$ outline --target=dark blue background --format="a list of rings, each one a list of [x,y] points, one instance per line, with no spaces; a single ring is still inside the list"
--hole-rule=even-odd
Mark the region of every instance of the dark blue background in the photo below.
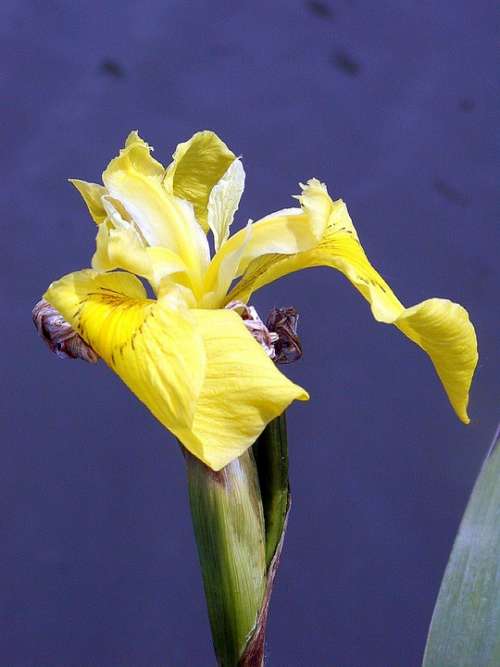
[[[2,78],[2,334],[1,376],[3,388],[0,481],[0,666],[13,667],[204,667],[212,664],[210,638],[187,503],[183,461],[173,440],[106,367],[56,361],[34,335],[30,309],[52,279],[89,265],[96,230],[66,177],[96,180],[131,128],[138,128],[166,163],[176,144],[199,129],[214,128],[244,160],[248,180],[238,224],[290,204],[298,182],[316,175],[347,202],[367,252],[406,304],[441,295],[464,303],[477,327],[482,357],[471,395],[472,424],[466,428],[456,419],[426,357],[393,328],[374,323],[366,304],[338,273],[323,268],[291,276],[258,295],[256,303],[263,315],[274,305],[294,305],[300,310],[305,359],[289,373],[310,390],[312,400],[289,410],[293,506],[284,556],[272,603],[268,645],[269,667],[417,667],[439,583],[466,500],[498,419],[498,237],[494,223],[494,92],[498,72],[494,57],[495,2],[328,1],[208,2],[36,2],[4,0],[0,15]]]

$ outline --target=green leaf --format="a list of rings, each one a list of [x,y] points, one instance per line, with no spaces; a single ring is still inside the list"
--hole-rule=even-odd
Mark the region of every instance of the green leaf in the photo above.
[[[461,524],[444,576],[433,615],[423,661],[423,667],[499,667],[500,663],[500,426],[490,451],[478,477]]]
[[[286,527],[286,522],[290,505],[290,494],[288,472],[288,456],[286,418],[286,414],[284,413],[269,423],[254,445],[253,449],[258,471],[265,523],[266,545],[266,562],[269,567],[279,545]]]

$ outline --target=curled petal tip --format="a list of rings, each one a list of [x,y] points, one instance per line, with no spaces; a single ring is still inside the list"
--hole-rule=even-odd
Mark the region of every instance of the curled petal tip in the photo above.
[[[96,363],[99,358],[92,348],[88,346],[82,338],[75,332],[71,326],[54,307],[49,304],[45,299],[41,299],[34,307],[32,313],[33,322],[39,334],[51,351],[61,358],[81,359],[89,363]]]

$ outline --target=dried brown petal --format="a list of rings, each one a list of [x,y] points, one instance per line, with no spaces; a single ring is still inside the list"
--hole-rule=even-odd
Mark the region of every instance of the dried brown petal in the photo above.
[[[269,315],[266,324],[268,330],[278,336],[278,340],[274,344],[276,363],[290,363],[299,360],[302,356],[302,346],[297,333],[298,321],[299,315],[296,309],[292,307],[285,307],[281,308],[274,308]]]
[[[225,307],[231,310],[234,310],[240,314],[246,327],[259,344],[263,347],[266,353],[271,359],[275,360],[275,344],[278,339],[278,335],[270,332],[259,316],[256,310],[253,306],[249,306],[240,301],[232,301]]]
[[[34,307],[32,313],[33,321],[36,329],[51,351],[61,358],[81,359],[90,363],[96,363],[99,357],[72,328],[70,324],[63,318],[61,314],[44,299],[41,299]]]

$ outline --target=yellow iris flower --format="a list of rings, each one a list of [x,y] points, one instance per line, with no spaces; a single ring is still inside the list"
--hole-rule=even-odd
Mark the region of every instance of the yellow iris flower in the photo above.
[[[189,451],[217,471],[251,446],[268,422],[283,412],[293,400],[307,400],[309,394],[284,376],[249,333],[238,313],[224,307],[235,299],[247,302],[254,291],[287,273],[323,264],[341,271],[370,304],[375,320],[392,324],[428,353],[458,418],[467,423],[468,393],[477,358],[476,337],[466,311],[459,305],[443,299],[431,299],[406,309],[367,259],[343,201],[332,201],[324,184],[313,178],[302,189],[298,207],[282,210],[250,224],[229,238],[229,231],[243,191],[245,175],[241,162],[213,132],[203,131],[178,146],[167,169],[151,156],[152,149],[133,131],[122,150],[103,172],[103,186],[73,179],[98,228],[92,268],[72,273],[51,284],[44,296],[151,411],[158,420],[178,438]],[[148,280],[156,297],[150,299],[138,276]],[[215,252],[211,259],[206,232],[212,230]]]

